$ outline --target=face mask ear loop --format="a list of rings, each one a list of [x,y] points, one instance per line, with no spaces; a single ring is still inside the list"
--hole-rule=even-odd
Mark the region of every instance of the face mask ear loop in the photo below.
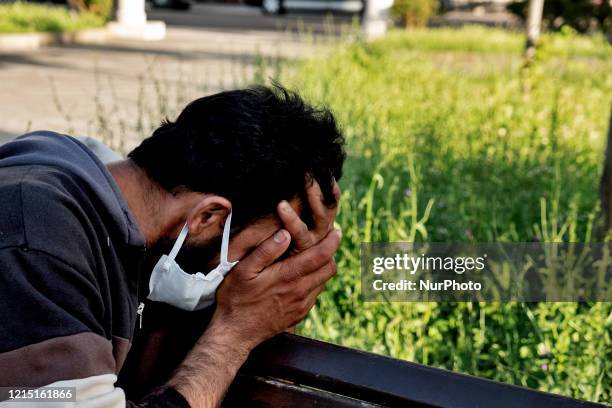
[[[228,263],[228,252],[229,240],[231,221],[232,216],[232,212],[230,211],[227,217],[223,232],[221,249],[220,258],[221,263]]]
[[[182,246],[188,234],[188,225],[189,224],[185,223],[171,251],[168,256],[168,260],[166,261],[166,265],[169,265],[170,261],[173,261],[176,257]]]

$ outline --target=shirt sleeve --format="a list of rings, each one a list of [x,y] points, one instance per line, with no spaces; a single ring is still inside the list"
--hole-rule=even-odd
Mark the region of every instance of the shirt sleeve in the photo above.
[[[190,407],[179,393],[173,390],[150,395],[140,403],[127,402],[122,388],[115,387],[117,369],[111,339],[107,338],[102,322],[106,311],[92,271],[78,271],[60,259],[44,252],[23,247],[8,247],[0,249],[0,309],[3,313],[2,326],[0,333],[0,387],[71,387],[75,389],[76,405],[57,404],[53,406],[101,407]],[[8,395],[0,395],[0,406],[22,406],[17,402],[7,401]]]
[[[116,366],[111,339],[106,338],[102,322],[105,309],[92,271],[78,271],[53,255],[24,247],[9,247],[0,249],[0,309],[3,313],[3,327],[0,331],[0,384],[4,386],[38,387],[62,380],[84,378],[104,374],[114,374]]]

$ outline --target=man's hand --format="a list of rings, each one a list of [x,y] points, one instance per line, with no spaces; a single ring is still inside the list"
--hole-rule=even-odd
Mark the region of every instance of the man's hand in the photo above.
[[[325,283],[337,272],[333,257],[341,241],[341,232],[333,229],[308,248],[301,247],[302,252],[279,262],[274,263],[288,248],[291,241],[289,231],[280,230],[265,241],[239,263],[225,279],[217,293],[217,308],[208,328],[168,383],[183,395],[193,408],[218,406],[227,388],[250,352],[256,345],[302,320],[314,304]]]
[[[335,200],[335,204],[329,207],[324,204],[323,197],[320,187],[316,180],[313,178],[306,181],[307,203],[309,207],[314,225],[311,231],[287,201],[283,201],[278,205],[277,212],[285,227],[291,236],[294,247],[293,249],[294,253],[298,253],[313,246],[320,241],[332,230],[337,211],[337,205],[341,194],[339,186],[335,180],[333,183],[333,192]]]
[[[251,349],[256,345],[302,320],[314,304],[318,295],[323,290],[325,283],[336,274],[336,266],[333,257],[340,243],[341,233],[335,229],[316,245],[301,253],[275,263],[275,260],[283,254],[289,246],[291,239],[287,230],[279,230],[275,235],[263,243],[250,255],[238,264],[226,278],[217,295],[217,310],[211,324],[215,323],[217,319],[222,320],[226,326],[231,322],[231,332]]]
[[[307,178],[305,187],[307,195],[307,202],[314,225],[311,230],[287,201],[282,201],[278,206],[277,211],[279,216],[285,227],[290,233],[293,243],[292,254],[297,254],[311,247],[324,238],[333,227],[341,194],[340,188],[335,179],[333,181],[333,185],[332,190],[335,202],[333,206],[325,206],[320,186],[315,178]],[[286,333],[295,333],[295,327],[292,326],[286,329]]]

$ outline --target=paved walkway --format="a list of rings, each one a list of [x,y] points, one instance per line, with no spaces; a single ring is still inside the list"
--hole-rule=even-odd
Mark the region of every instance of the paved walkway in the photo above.
[[[235,5],[196,4],[189,12],[151,10],[148,18],[166,21],[168,27],[167,38],[159,42],[126,41],[114,40],[105,44],[51,47],[33,52],[13,53],[0,53],[0,142],[30,130],[49,129],[72,134],[93,136],[122,151],[131,148],[166,116],[172,118],[185,103],[203,95],[249,83],[254,76],[274,76],[274,60],[304,56],[324,51],[320,45],[324,45],[355,28],[355,17],[348,15],[299,14],[294,12],[284,16],[264,16],[258,8]],[[454,16],[450,13],[439,24],[453,24],[468,21],[465,16]]]
[[[0,93],[3,101],[0,105],[0,137],[5,139],[34,129],[47,129],[97,137],[114,147],[124,150],[131,147],[165,116],[173,117],[186,102],[204,94],[238,86],[252,79],[254,75],[273,75],[274,69],[270,59],[291,58],[319,52],[318,42],[329,42],[330,27],[338,31],[342,24],[348,25],[351,20],[346,17],[331,24],[322,17],[310,15],[286,18],[262,16],[258,9],[240,6],[213,6],[199,5],[190,12],[152,11],[148,17],[152,19],[162,19],[169,22],[166,40],[158,42],[147,42],[115,40],[106,44],[52,47],[32,52],[0,54]],[[318,33],[314,41],[309,32]],[[265,74],[260,70],[261,65],[267,67]]]

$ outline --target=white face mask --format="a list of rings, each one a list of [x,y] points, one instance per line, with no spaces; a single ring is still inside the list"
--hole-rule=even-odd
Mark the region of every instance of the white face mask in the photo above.
[[[149,284],[150,293],[147,298],[154,301],[163,302],[187,311],[199,310],[214,303],[216,291],[226,275],[239,261],[229,262],[227,258],[228,252],[230,226],[232,215],[230,211],[226,221],[223,232],[220,259],[220,264],[206,275],[200,272],[193,274],[185,273],[176,262],[175,259],[188,234],[188,224],[184,225],[169,255],[163,255],[154,267]]]

